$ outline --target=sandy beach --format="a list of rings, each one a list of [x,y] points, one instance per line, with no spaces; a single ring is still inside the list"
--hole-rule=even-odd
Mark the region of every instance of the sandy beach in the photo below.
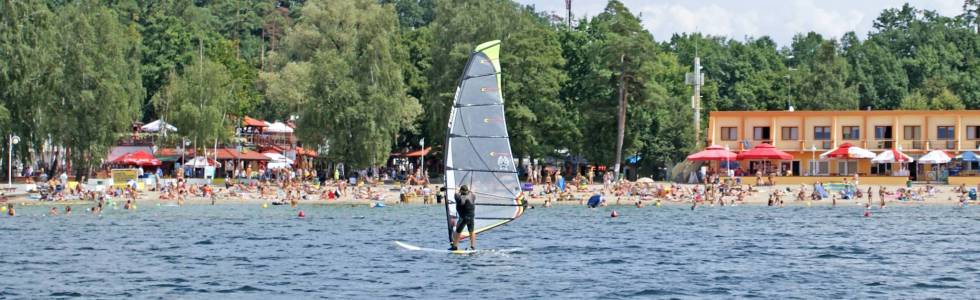
[[[347,206],[374,205],[379,202],[388,205],[406,204],[411,205],[436,204],[434,195],[431,204],[423,201],[422,186],[406,186],[407,194],[406,201],[402,201],[402,186],[395,184],[377,184],[370,187],[376,196],[372,199],[354,197],[351,192],[338,198],[330,199],[321,196],[322,191],[336,189],[335,185],[325,185],[322,190],[312,187],[308,188],[315,193],[306,192],[296,201],[296,205],[328,205]],[[738,205],[767,205],[770,195],[775,191],[780,191],[783,206],[828,206],[833,204],[832,199],[814,200],[796,200],[800,185],[753,186]],[[886,186],[886,205],[959,205],[960,194],[955,192],[956,186],[946,185],[934,186],[934,193],[924,193],[920,200],[899,200],[896,191],[905,186]],[[593,195],[603,191],[603,185],[589,185],[587,189],[571,192],[562,197],[557,194],[543,194],[544,185],[536,185],[533,191],[524,193],[529,204],[538,208],[543,207],[550,199],[551,205],[582,205]],[[253,204],[259,207],[277,204],[289,205],[284,198],[285,193],[277,189],[264,198],[255,193],[238,193],[234,194],[223,188],[218,188],[213,204]],[[94,201],[67,196],[65,201],[39,201],[30,193],[20,193],[10,197],[6,202],[18,205],[76,205],[81,206],[94,205]],[[603,196],[607,206],[633,206],[639,199],[647,206],[654,205],[658,197],[650,196],[633,196],[617,195],[612,191],[606,191]],[[674,184],[674,188],[681,188],[677,196],[660,198],[661,205],[691,205],[692,200],[691,191],[698,185],[688,184]],[[153,191],[140,191],[136,200],[139,205],[175,205],[178,201],[171,199],[161,199],[161,193]],[[183,205],[212,205],[212,198],[200,196],[188,196]],[[837,200],[837,205],[863,205],[868,202],[867,194],[858,199],[846,200],[834,195]],[[871,204],[876,207],[881,204],[877,193],[879,186],[870,186],[875,194]],[[118,203],[126,202],[124,197],[106,197],[108,201]],[[737,198],[733,195],[723,196],[726,206]],[[805,199],[809,199],[813,186],[807,186]],[[432,185],[430,190],[437,191],[442,185]],[[666,187],[669,183],[654,183],[650,186],[662,185]],[[863,191],[867,191],[869,185],[858,186]],[[698,205],[713,205],[706,201]],[[912,189],[927,188],[918,185]],[[828,191],[832,195],[840,192]]]

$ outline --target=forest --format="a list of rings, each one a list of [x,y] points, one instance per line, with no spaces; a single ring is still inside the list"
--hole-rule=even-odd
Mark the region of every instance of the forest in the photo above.
[[[294,120],[298,137],[305,147],[318,148],[321,158],[363,168],[383,164],[391,151],[419,147],[420,140],[439,149],[444,138],[449,108],[464,63],[474,46],[488,40],[502,39],[503,88],[509,132],[516,157],[568,159],[579,158],[594,164],[615,165],[617,115],[621,91],[627,105],[623,157],[640,156],[639,167],[649,173],[678,162],[697,147],[692,126],[691,87],[683,80],[698,55],[706,78],[702,88],[703,122],[712,110],[796,110],[980,109],[980,0],[965,0],[961,15],[947,16],[905,4],[881,11],[870,32],[829,38],[814,32],[799,32],[789,45],[778,45],[768,36],[738,38],[691,33],[655,38],[622,2],[610,0],[601,13],[572,20],[506,0],[99,0],[0,0],[0,131],[5,146],[13,134],[21,138],[13,150],[22,161],[46,145],[64,146],[74,169],[88,170],[99,165],[110,147],[129,132],[133,122],[162,119],[181,129],[168,143],[187,138],[198,145],[232,142],[236,127],[244,116],[275,120]]]

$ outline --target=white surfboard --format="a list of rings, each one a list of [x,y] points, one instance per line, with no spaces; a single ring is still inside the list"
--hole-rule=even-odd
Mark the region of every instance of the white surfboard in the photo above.
[[[469,254],[486,252],[501,253],[508,253],[520,251],[522,250],[522,248],[500,249],[471,250],[467,249],[461,249],[452,251],[447,249],[439,249],[427,248],[413,245],[409,244],[399,241],[394,241],[394,243],[403,249],[411,251],[436,252],[434,253]]]

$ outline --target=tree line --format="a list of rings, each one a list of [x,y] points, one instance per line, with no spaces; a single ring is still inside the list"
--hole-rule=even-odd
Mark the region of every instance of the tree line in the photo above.
[[[789,45],[778,45],[767,36],[738,39],[694,33],[655,38],[622,2],[611,0],[602,12],[570,21],[508,0],[305,0],[3,0],[0,9],[0,125],[5,143],[12,133],[22,138],[15,150],[21,160],[47,146],[61,146],[78,173],[98,166],[112,144],[129,131],[132,122],[163,119],[181,129],[166,144],[185,138],[199,145],[233,142],[234,128],[244,115],[271,120],[294,120],[301,140],[308,147],[321,149],[322,158],[358,167],[381,165],[392,150],[418,146],[420,139],[439,148],[443,141],[450,105],[461,68],[474,46],[487,40],[502,39],[503,94],[514,154],[521,158],[579,157],[596,164],[615,165],[619,106],[626,105],[623,156],[641,156],[639,167],[649,173],[682,160],[697,145],[692,127],[691,88],[683,82],[695,56],[701,57],[707,82],[702,88],[703,113],[713,110],[858,109],[980,109],[980,0],[965,0],[962,15],[948,16],[906,5],[882,11],[863,40],[854,31],[833,39],[813,32],[797,34]]]

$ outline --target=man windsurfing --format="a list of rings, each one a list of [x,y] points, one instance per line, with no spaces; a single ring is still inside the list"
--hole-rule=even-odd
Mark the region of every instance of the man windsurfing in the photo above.
[[[454,196],[455,199],[456,211],[458,215],[457,221],[455,225],[455,232],[453,236],[452,245],[450,251],[457,251],[459,243],[464,226],[467,228],[469,234],[470,244],[470,250],[475,250],[476,237],[474,229],[475,209],[475,203],[476,199],[475,194],[470,191],[468,185],[462,185]]]

